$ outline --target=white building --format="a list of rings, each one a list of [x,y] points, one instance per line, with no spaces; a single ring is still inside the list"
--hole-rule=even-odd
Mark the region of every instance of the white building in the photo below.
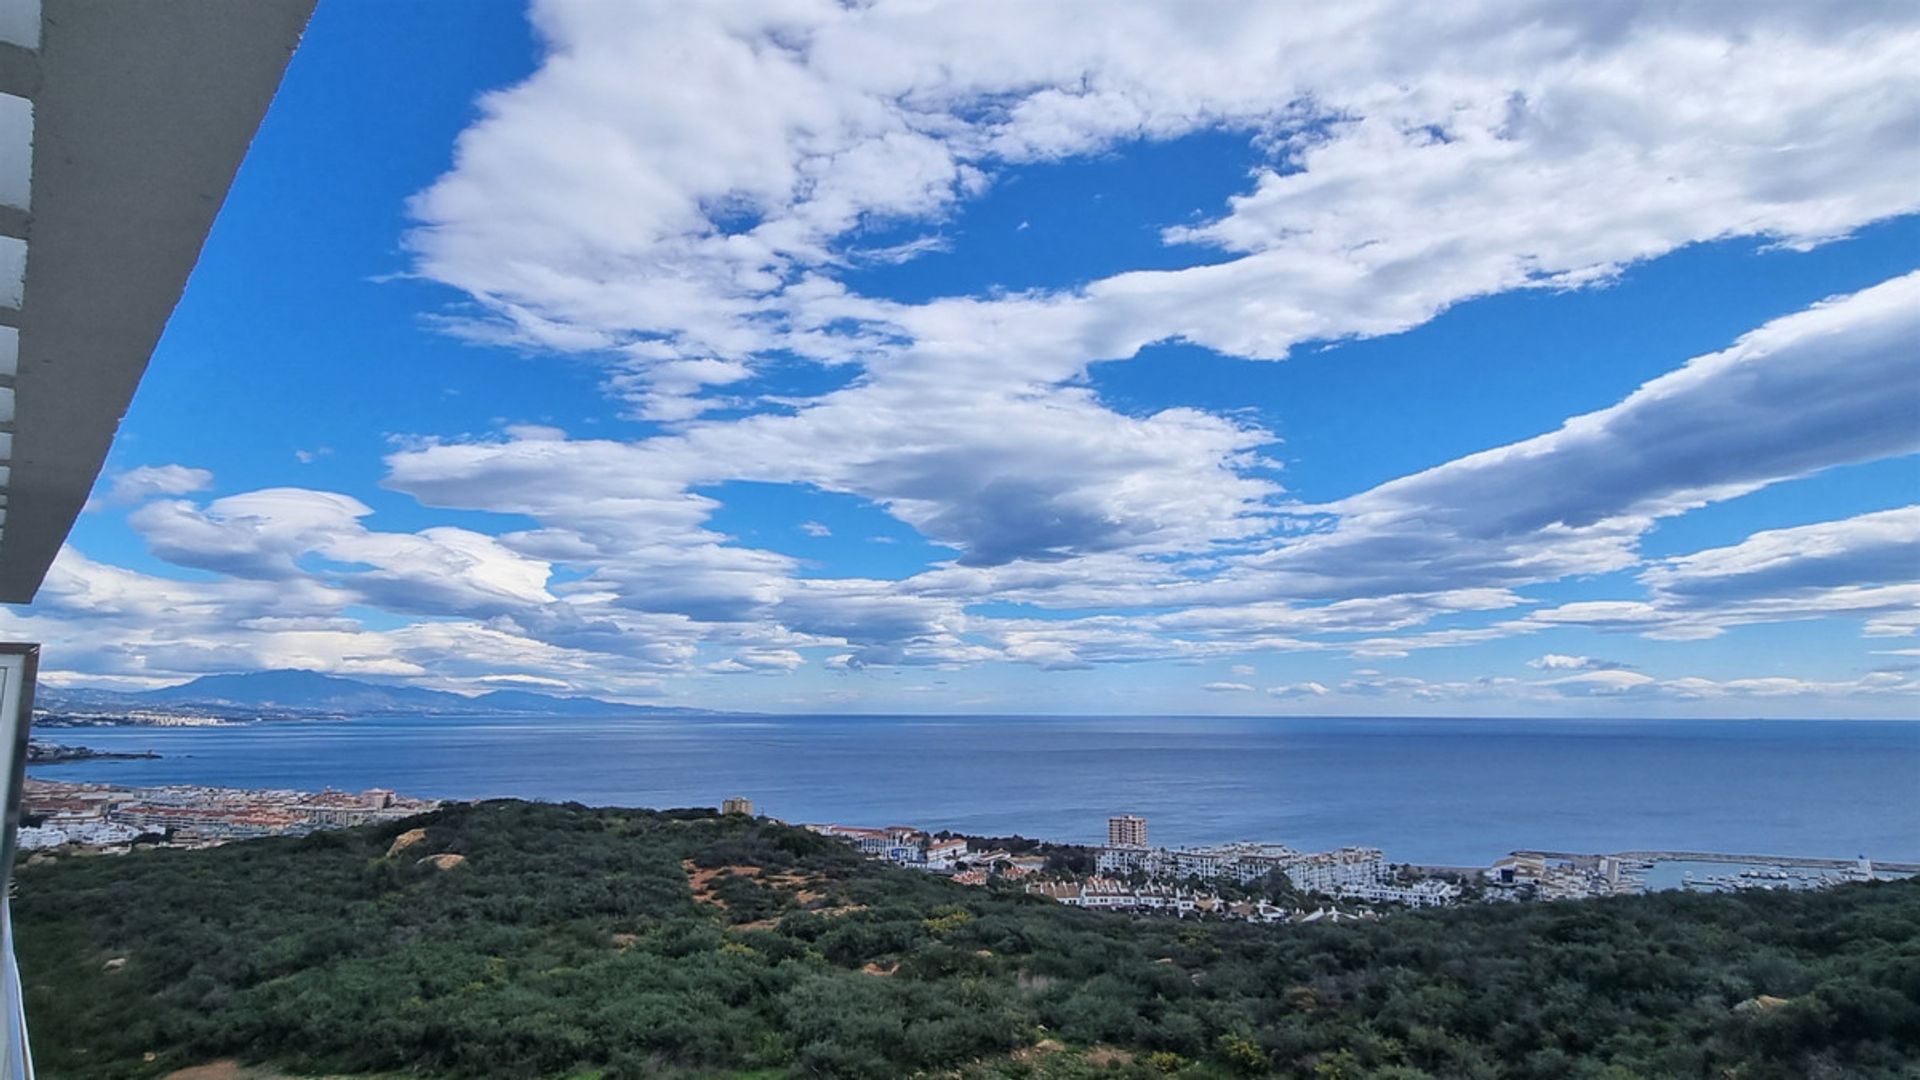
[[[1387,873],[1383,851],[1375,848],[1350,847],[1334,851],[1301,855],[1285,866],[1285,872],[1294,886],[1301,891],[1337,894],[1343,889],[1369,885],[1383,881]]]
[[[70,841],[91,846],[105,846],[130,843],[144,833],[140,829],[121,824],[108,822],[97,822],[64,829]]]
[[[51,827],[20,827],[16,833],[16,841],[18,849],[24,851],[42,850],[57,847],[68,842],[67,834],[62,829]]]
[[[1221,876],[1229,877],[1244,886],[1265,878],[1276,872],[1282,872],[1302,855],[1286,845],[1259,843],[1235,843],[1201,849],[1222,859]]]
[[[1210,850],[1202,849],[1181,849],[1166,853],[1167,873],[1176,878],[1192,878],[1211,879],[1225,875],[1232,862],[1231,858]]]
[[[1383,852],[1374,848],[1348,848],[1330,852],[1302,853],[1280,844],[1241,843],[1189,849],[1143,848],[1108,846],[1096,855],[1097,872],[1112,875],[1146,874],[1149,878],[1198,879],[1229,879],[1245,886],[1281,871],[1300,890],[1335,894],[1344,888],[1371,885],[1385,880],[1386,868]]]
[[[804,826],[811,831],[852,843],[862,853],[879,856],[886,856],[890,849],[900,845],[889,830],[831,824],[817,824]]]
[[[929,842],[924,851],[924,863],[928,870],[949,870],[968,855],[968,845],[964,839],[954,838],[946,840],[934,840]]]
[[[1100,910],[1155,911],[1186,915],[1196,911],[1197,895],[1189,891],[1165,886],[1149,885],[1136,888],[1118,880],[1096,876],[1077,882],[1053,882],[1030,884],[1026,892],[1044,896],[1066,905]]]
[[[1458,885],[1435,879],[1424,879],[1409,885],[1395,885],[1383,881],[1343,887],[1338,894],[1344,897],[1374,902],[1396,903],[1415,908],[1426,908],[1448,906],[1457,902],[1462,892]]]

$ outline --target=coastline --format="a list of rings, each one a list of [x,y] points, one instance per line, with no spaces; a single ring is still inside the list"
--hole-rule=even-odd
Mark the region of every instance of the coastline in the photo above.
[[[151,750],[139,751],[101,750],[84,746],[74,746],[31,740],[27,746],[25,761],[29,767],[47,766],[105,761],[159,760],[163,755]]]
[[[104,750],[159,750],[166,759],[72,764],[44,771],[47,778],[150,786],[168,784],[309,789],[384,787],[447,800],[507,797],[620,806],[705,805],[722,789],[752,794],[766,811],[789,820],[914,821],[976,835],[1038,834],[1073,843],[1094,843],[1106,814],[1134,810],[1153,819],[1158,840],[1197,846],[1253,837],[1319,850],[1374,843],[1419,866],[1481,865],[1514,848],[1554,851],[1755,851],[1822,859],[1862,854],[1889,861],[1920,861],[1920,802],[1908,790],[1920,767],[1920,724],[1824,721],[1562,722],[1551,725],[1498,721],[1115,719],[1048,720],[778,717],[603,720],[563,717],[450,722],[443,718],[368,716],[354,720],[209,728],[102,727],[63,732],[62,739]]]

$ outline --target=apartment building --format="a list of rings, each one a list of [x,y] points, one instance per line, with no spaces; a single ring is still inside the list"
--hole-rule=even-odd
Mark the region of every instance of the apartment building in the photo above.
[[[1137,815],[1125,814],[1108,818],[1108,846],[1116,848],[1148,848],[1148,828],[1146,819]]]

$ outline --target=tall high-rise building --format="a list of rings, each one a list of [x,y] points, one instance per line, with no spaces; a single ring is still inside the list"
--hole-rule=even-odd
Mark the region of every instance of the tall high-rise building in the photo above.
[[[1148,846],[1147,820],[1143,817],[1129,814],[1110,817],[1108,821],[1108,847],[1144,848]]]
[[[723,814],[739,814],[752,817],[754,813],[753,803],[749,798],[737,796],[727,798],[723,800],[721,809]]]

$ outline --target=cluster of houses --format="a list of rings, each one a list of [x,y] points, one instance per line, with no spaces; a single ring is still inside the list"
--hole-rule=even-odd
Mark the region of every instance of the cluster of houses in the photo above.
[[[1199,916],[1267,923],[1295,923],[1336,922],[1375,917],[1370,913],[1353,913],[1323,906],[1312,911],[1279,906],[1265,900],[1230,901],[1204,890],[1157,883],[1138,885],[1097,875],[1085,879],[1028,883],[1027,893],[1043,896],[1061,904],[1099,910],[1160,913],[1180,917]]]
[[[1279,844],[1238,843],[1206,847],[1173,849],[1126,845],[1101,848],[1095,864],[1102,874],[1142,877],[1152,882],[1229,880],[1244,886],[1281,874],[1299,892],[1374,903],[1392,903],[1421,908],[1443,906],[1458,902],[1462,891],[1458,885],[1437,879],[1424,879],[1410,883],[1395,882],[1380,848],[1350,847],[1332,851],[1304,853]]]
[[[104,821],[91,821],[18,828],[16,834],[17,846],[22,852],[56,848],[69,843],[91,848],[110,848],[127,845],[145,834],[142,829],[128,825]]]
[[[945,874],[956,883],[978,886],[994,879],[1017,881],[1043,872],[1049,863],[1046,855],[1016,854],[1000,848],[972,850],[965,838],[937,836],[909,826],[866,827],[831,824],[808,824],[801,826],[813,832],[846,841],[864,853],[906,867]]]
[[[1356,847],[1305,854],[1282,845],[1249,843],[1174,849],[1145,846],[1146,821],[1128,814],[1109,821],[1109,845],[1095,850],[1095,874],[1079,878],[1028,881],[1027,891],[1070,905],[1095,909],[1160,912],[1178,915],[1208,915],[1264,922],[1337,920],[1351,916],[1327,907],[1316,913],[1280,907],[1262,900],[1236,902],[1224,900],[1203,886],[1228,881],[1245,887],[1281,874],[1300,892],[1366,903],[1390,903],[1419,908],[1444,906],[1460,900],[1460,886],[1432,878],[1406,883],[1395,881],[1380,849]],[[804,828],[848,842],[866,854],[908,867],[942,873],[963,884],[982,885],[994,878],[1016,881],[1037,876],[1049,865],[1046,855],[1015,855],[1004,850],[972,851],[965,839],[939,837],[909,826],[868,827],[811,823]]]
[[[807,824],[802,827],[818,834],[833,837],[851,843],[861,852],[912,868],[941,872],[955,870],[969,855],[968,843],[961,838],[942,839],[908,826],[891,826],[878,828],[832,824]]]
[[[1643,891],[1645,864],[1610,855],[1572,856],[1549,856],[1541,853],[1517,852],[1497,860],[1483,874],[1487,898],[1492,901],[1525,899],[1547,901],[1630,894]]]
[[[235,789],[193,786],[129,788],[97,784],[62,783],[29,778],[23,790],[22,811],[40,824],[18,830],[19,848],[29,851],[71,845],[109,850],[121,848],[141,837],[159,837],[176,846],[207,846],[258,836],[300,834],[317,829],[343,827],[400,819],[438,808],[439,802],[404,797],[383,788],[357,793]]]
[[[1048,855],[970,850],[965,839],[941,837],[907,826],[876,828],[809,824],[808,829],[847,841],[868,854],[904,866],[945,874],[958,883],[981,886],[993,880],[1024,881],[1025,891],[1067,905],[1090,909],[1223,918],[1268,923],[1338,921],[1375,916],[1358,905],[1434,908],[1458,904],[1468,897],[1489,901],[1555,901],[1643,893],[1658,854],[1592,855],[1521,851],[1501,858],[1487,868],[1445,867],[1416,870],[1388,865],[1382,849],[1358,846],[1306,853],[1281,844],[1247,842],[1176,848],[1150,846],[1146,818],[1130,814],[1108,818],[1107,845],[1091,849],[1069,846],[1076,861],[1092,852],[1092,874],[1048,873]],[[1841,882],[1904,875],[1906,867],[1883,873],[1864,857],[1852,864],[1760,859],[1750,865],[1730,857],[1695,856],[1702,860],[1740,864],[1738,872],[1701,876],[1688,871],[1679,887],[1694,889],[1821,888]],[[1264,899],[1226,900],[1217,893],[1230,884],[1249,891],[1281,877],[1297,892],[1322,898],[1318,910],[1291,909]]]

